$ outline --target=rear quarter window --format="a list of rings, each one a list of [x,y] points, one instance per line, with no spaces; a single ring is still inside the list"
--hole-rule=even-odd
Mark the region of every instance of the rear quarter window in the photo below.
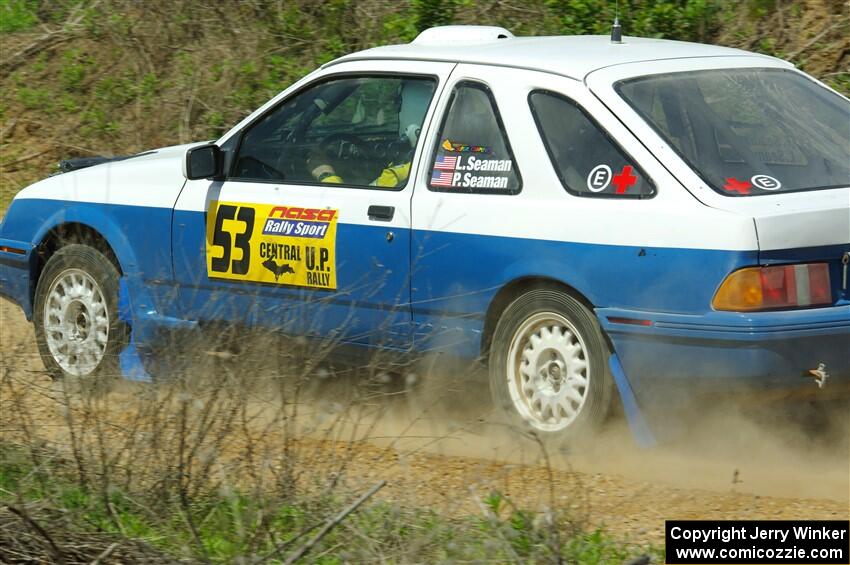
[[[562,95],[547,91],[534,91],[529,96],[529,102],[535,121],[556,173],[567,191],[578,196],[624,198],[650,198],[655,192],[652,182],[630,157],[618,146],[612,138],[575,103]]]
[[[454,88],[440,131],[432,162],[428,186],[432,191],[486,194],[518,194],[521,189],[521,177],[495,100],[489,88],[480,82],[461,81]]]

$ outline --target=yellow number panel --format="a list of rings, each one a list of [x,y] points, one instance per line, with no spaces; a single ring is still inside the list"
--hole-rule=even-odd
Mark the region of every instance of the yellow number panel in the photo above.
[[[335,261],[337,210],[214,201],[210,205],[206,228],[206,258],[208,278],[236,280],[334,290],[337,288]]]

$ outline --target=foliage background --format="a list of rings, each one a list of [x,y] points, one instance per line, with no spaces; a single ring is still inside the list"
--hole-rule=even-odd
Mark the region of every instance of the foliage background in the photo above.
[[[18,189],[50,172],[59,159],[72,156],[126,154],[154,147],[217,137],[257,106],[318,65],[349,52],[382,44],[408,42],[426,27],[451,23],[503,25],[518,35],[609,33],[615,10],[614,0],[168,0],[0,0],[0,211]],[[838,0],[621,0],[618,8],[626,34],[704,42],[740,47],[786,58],[842,91],[850,92],[850,3]]]
[[[608,33],[614,14],[613,0],[87,0],[0,0],[0,212],[18,189],[52,172],[57,161],[72,156],[126,154],[160,146],[216,137],[257,106],[318,65],[346,53],[376,45],[410,41],[422,28],[449,23],[496,24],[522,35]],[[242,556],[273,556],[281,544],[294,544],[351,499],[332,487],[358,451],[336,457],[299,455],[267,430],[288,428],[287,411],[278,409],[261,434],[248,433],[248,403],[238,401],[245,388],[223,396],[221,382],[210,380],[206,394],[180,380],[161,397],[126,394],[131,403],[116,403],[115,396],[74,396],[61,387],[34,386],[30,370],[15,371],[11,359],[36,359],[8,346],[0,351],[0,428],[16,445],[0,444],[0,562],[16,552],[22,562],[49,561],[57,543],[66,551],[66,563],[98,561],[112,550],[114,560],[161,562],[171,557],[208,562],[233,562]],[[602,532],[577,527],[572,516],[551,511],[540,515],[511,507],[498,493],[481,493],[479,517],[456,519],[383,502],[366,508],[334,531],[312,555],[324,562],[369,562],[444,561],[624,563],[631,555],[647,553],[659,559],[658,548],[625,548]],[[697,41],[740,47],[786,58],[844,92],[850,92],[850,22],[847,2],[832,0],[621,0],[620,17],[627,34]],[[209,470],[222,446],[228,446],[230,471],[248,491],[236,492]],[[250,470],[254,459],[274,462],[269,477],[249,478],[240,461]],[[314,482],[296,481],[290,475],[295,468]],[[51,539],[39,534],[33,523],[49,526]],[[59,452],[45,447],[46,437],[66,450]],[[200,374],[234,375],[220,368]]]

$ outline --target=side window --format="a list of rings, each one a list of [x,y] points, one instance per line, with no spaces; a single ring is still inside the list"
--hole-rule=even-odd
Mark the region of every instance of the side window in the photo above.
[[[580,196],[607,196],[619,198],[634,197],[638,198],[649,197],[655,193],[654,187],[649,179],[630,157],[623,152],[610,136],[593,121],[573,102],[560,95],[543,91],[535,91],[530,94],[529,101],[534,118],[555,169],[566,190]]]
[[[479,83],[464,81],[455,86],[440,130],[429,181],[429,188],[434,191],[492,194],[517,194],[521,188],[521,177],[493,96],[487,87]]]
[[[349,77],[330,80],[311,87],[286,100],[249,127],[242,137],[230,176],[234,179],[305,184],[331,183],[359,187],[401,188],[406,185],[411,162],[436,85],[433,78],[379,76],[375,77]]]

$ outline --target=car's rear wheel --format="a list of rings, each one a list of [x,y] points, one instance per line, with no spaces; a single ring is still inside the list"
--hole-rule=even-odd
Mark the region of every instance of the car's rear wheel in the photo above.
[[[111,377],[119,374],[118,355],[127,342],[127,327],[118,318],[118,286],[120,275],[113,263],[101,252],[87,245],[71,244],[60,249],[49,258],[38,280],[35,297],[34,320],[38,348],[45,366],[52,377],[95,380],[95,377]]]
[[[580,302],[568,294],[558,290],[542,288],[530,291],[517,298],[504,311],[494,332],[489,361],[490,382],[494,402],[508,422],[522,429],[529,428],[546,440],[573,442],[593,435],[599,428],[607,415],[613,393],[612,381],[608,368],[609,349],[593,314]]]

